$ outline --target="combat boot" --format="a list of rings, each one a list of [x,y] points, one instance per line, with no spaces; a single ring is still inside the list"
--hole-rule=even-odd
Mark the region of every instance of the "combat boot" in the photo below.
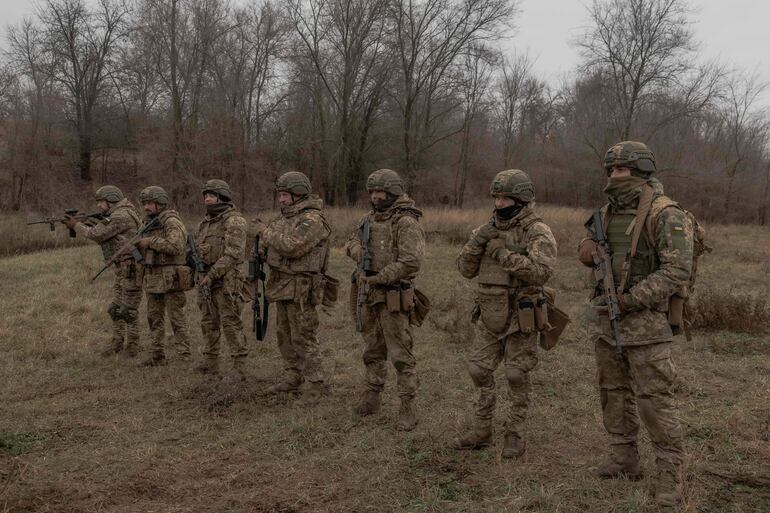
[[[306,389],[303,391],[302,396],[299,402],[300,406],[316,406],[324,395],[324,382],[308,382]]]
[[[504,444],[501,456],[506,459],[519,458],[525,453],[526,447],[526,443],[516,432],[509,432],[505,434],[504,440]]]
[[[611,454],[609,459],[597,467],[594,471],[595,476],[603,479],[620,478],[625,478],[631,480],[637,480],[641,478],[641,473],[639,463],[639,457],[636,444],[619,444],[611,446]]]
[[[244,363],[243,358],[235,358],[232,362],[232,370],[224,377],[224,381],[230,383],[235,383],[246,380],[246,376],[244,368]]]
[[[413,410],[411,398],[402,398],[401,401],[398,417],[395,428],[399,431],[412,431],[418,422]]]
[[[126,358],[133,358],[137,357],[139,352],[139,348],[138,344],[136,342],[132,343],[128,343],[126,347],[125,354]]]
[[[283,381],[268,387],[267,392],[269,394],[285,393],[298,391],[304,380],[299,373],[291,373],[289,377]]]
[[[668,464],[664,466],[659,464],[659,471],[656,482],[654,500],[660,507],[671,508],[678,506],[681,500],[681,496],[679,492],[679,473],[676,467]]]
[[[360,416],[365,416],[373,414],[379,411],[381,404],[380,392],[372,390],[366,390],[362,395],[357,405],[353,409],[354,413]]]
[[[492,444],[493,438],[493,431],[491,423],[482,423],[469,430],[464,436],[456,440],[453,445],[456,450],[475,450],[487,448]]]
[[[204,374],[215,375],[219,375],[219,359],[217,358],[206,357],[195,367],[194,371]]]

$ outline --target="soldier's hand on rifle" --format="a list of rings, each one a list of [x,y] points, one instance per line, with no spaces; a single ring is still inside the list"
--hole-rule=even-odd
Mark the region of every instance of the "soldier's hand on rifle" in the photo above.
[[[594,267],[594,255],[597,250],[597,243],[591,239],[585,238],[580,244],[578,250],[579,261],[585,266],[590,267]]]
[[[485,251],[486,255],[498,261],[506,257],[509,252],[506,247],[506,242],[502,239],[497,238],[491,240],[487,243]]]
[[[635,301],[630,293],[617,294],[620,311],[623,315],[624,314],[635,311],[640,309],[639,305]]]
[[[211,283],[211,280],[208,275],[206,275],[199,281],[198,285],[202,288],[206,288],[210,287]]]
[[[79,220],[76,216],[65,215],[63,220],[61,222],[71,230],[73,230],[77,224],[78,224]]]
[[[381,274],[377,274],[372,276],[366,276],[362,277],[362,281],[370,285],[382,285],[386,284],[386,280],[384,278]]]
[[[262,236],[263,232],[266,230],[267,226],[264,222],[260,221],[262,220],[258,218],[253,221],[253,226],[255,235],[260,236]]]
[[[146,238],[142,238],[137,241],[136,246],[139,250],[146,250],[149,246],[150,244],[152,239],[148,237],[144,237]]]
[[[486,224],[477,230],[474,236],[475,241],[480,245],[484,245],[491,240],[496,238],[500,232],[495,227],[489,224]]]

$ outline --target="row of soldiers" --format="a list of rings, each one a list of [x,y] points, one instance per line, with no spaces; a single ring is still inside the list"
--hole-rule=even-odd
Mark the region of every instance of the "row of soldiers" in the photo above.
[[[113,338],[108,353],[138,354],[137,310],[143,288],[146,294],[151,343],[147,365],[164,365],[164,311],[168,311],[179,358],[190,358],[190,341],[184,311],[186,291],[197,285],[205,347],[199,372],[217,374],[221,333],[228,341],[233,373],[241,377],[247,352],[240,313],[249,293],[243,269],[248,234],[259,237],[259,251],[268,261],[267,299],[277,309],[277,341],[286,373],[268,392],[302,392],[303,401],[312,405],[325,394],[323,365],[317,335],[319,320],[317,309],[336,282],[327,273],[331,229],[320,198],[313,194],[310,181],[300,172],[282,174],[275,187],[281,214],[267,224],[257,219],[250,226],[233,205],[230,187],[221,180],[208,180],[202,190],[206,214],[191,239],[204,267],[195,277],[185,260],[187,230],[162,187],[146,187],[139,196],[147,218],[144,223],[116,186],[100,187],[95,198],[105,217],[92,226],[73,216],[64,222],[70,229],[101,244],[106,259],[152,220],[159,219],[135,244],[143,256],[140,266],[127,253],[115,262],[114,298],[108,310],[113,320]],[[587,312],[588,330],[595,347],[603,422],[610,439],[610,458],[595,469],[598,477],[638,479],[641,475],[637,442],[640,418],[649,432],[655,456],[657,476],[655,498],[660,505],[672,506],[680,502],[679,477],[683,456],[682,437],[671,392],[676,374],[671,357],[672,332],[667,314],[670,299],[687,281],[692,267],[693,227],[685,211],[664,195],[661,184],[652,177],[656,169],[654,155],[643,143],[627,141],[614,145],[605,155],[607,205],[601,211],[601,227],[613,256],[612,267],[620,316],[612,322],[606,297],[598,286]],[[530,373],[538,363],[537,344],[547,326],[554,293],[546,285],[556,266],[557,244],[551,230],[534,209],[535,188],[527,173],[514,169],[497,173],[490,188],[495,210],[489,222],[473,230],[456,260],[461,275],[479,282],[472,320],[477,330],[467,368],[478,393],[474,406],[475,424],[453,444],[459,450],[484,449],[494,442],[493,420],[497,399],[494,372],[503,363],[509,401],[503,425],[503,458],[518,458],[526,451],[523,428],[530,400]],[[411,327],[421,322],[427,302],[414,283],[423,264],[426,246],[420,210],[406,193],[400,176],[390,169],[374,171],[365,182],[372,206],[345,245],[345,253],[359,266],[352,295],[365,297],[357,319],[363,338],[364,390],[353,411],[361,417],[379,412],[389,359],[395,369],[400,407],[395,428],[409,431],[417,425],[414,403],[418,382]],[[596,267],[600,251],[595,230],[578,247],[578,257],[585,266]]]

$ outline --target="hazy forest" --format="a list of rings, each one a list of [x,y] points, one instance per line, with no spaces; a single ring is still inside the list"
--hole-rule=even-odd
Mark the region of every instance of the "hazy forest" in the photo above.
[[[656,154],[661,178],[670,194],[705,220],[766,223],[770,178],[770,115],[761,106],[768,87],[750,70],[735,69],[730,63],[702,60],[691,27],[698,13],[684,0],[597,0],[587,3],[589,26],[574,42],[582,55],[571,76],[555,88],[533,72],[533,58],[511,45],[520,8],[514,0],[117,0],[43,0],[30,5],[28,18],[10,27],[0,60],[0,205],[3,211],[51,212],[79,200],[100,184],[115,183],[132,195],[149,183],[167,187],[182,210],[196,206],[199,183],[209,177],[223,177],[237,190],[236,202],[248,211],[271,206],[272,196],[263,192],[281,172],[294,169],[308,173],[328,204],[344,206],[359,201],[366,174],[383,166],[402,171],[414,196],[423,203],[462,206],[487,190],[489,178],[502,168],[517,167],[532,173],[541,202],[574,206],[596,205],[601,199],[601,158],[606,148],[620,139],[646,140]]]

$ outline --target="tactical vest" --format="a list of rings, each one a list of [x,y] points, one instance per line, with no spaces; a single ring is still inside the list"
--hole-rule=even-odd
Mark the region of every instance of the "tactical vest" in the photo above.
[[[371,258],[371,270],[376,274],[392,263],[398,260],[398,248],[395,233],[397,223],[402,217],[410,214],[403,212],[396,211],[389,217],[379,220],[376,219],[377,215],[370,215],[369,220],[370,238],[369,236],[368,247]]]
[[[297,258],[291,258],[283,256],[276,251],[272,251],[268,247],[267,256],[267,263],[270,268],[281,272],[290,274],[305,273],[318,273],[325,272],[327,265],[329,253],[329,241],[327,237],[305,254]],[[273,228],[280,233],[285,234],[293,233],[298,225],[304,220],[302,213],[288,218],[282,217],[274,221]],[[330,234],[331,230],[325,218],[323,212],[319,211],[324,226]]]
[[[196,245],[201,259],[207,267],[212,265],[218,261],[224,255],[225,245],[225,238],[227,227],[227,220],[235,216],[242,216],[235,208],[231,208],[212,219],[205,220],[200,223],[196,240]],[[243,261],[242,255],[237,264],[241,264]]]
[[[496,260],[484,254],[481,259],[479,267],[478,281],[479,285],[496,286],[500,286],[508,288],[517,288],[524,285],[521,281],[517,279],[509,272]],[[506,230],[500,230],[500,237],[504,238],[507,250],[526,255],[526,245],[527,233],[529,229],[533,224],[543,220],[531,211],[530,213],[511,226]]]
[[[115,206],[113,211],[110,214],[110,220],[104,220],[100,221],[101,225],[113,222],[120,222],[126,224],[126,229],[100,245],[105,262],[109,260],[115,252],[121,248],[129,239],[135,236],[141,223],[141,218],[132,205],[125,200],[122,200],[126,203],[122,202]],[[133,258],[128,251],[119,261],[127,260]]]
[[[152,252],[151,256],[145,255],[144,265],[152,267],[174,265],[186,265],[186,252],[172,255],[158,252],[148,249],[147,252]],[[147,232],[146,236],[164,235],[166,230],[166,226],[169,220],[176,219],[184,226],[184,224],[176,211],[170,210],[165,210],[159,214],[160,222],[160,226],[154,230]],[[164,232],[159,235],[158,231]]]

